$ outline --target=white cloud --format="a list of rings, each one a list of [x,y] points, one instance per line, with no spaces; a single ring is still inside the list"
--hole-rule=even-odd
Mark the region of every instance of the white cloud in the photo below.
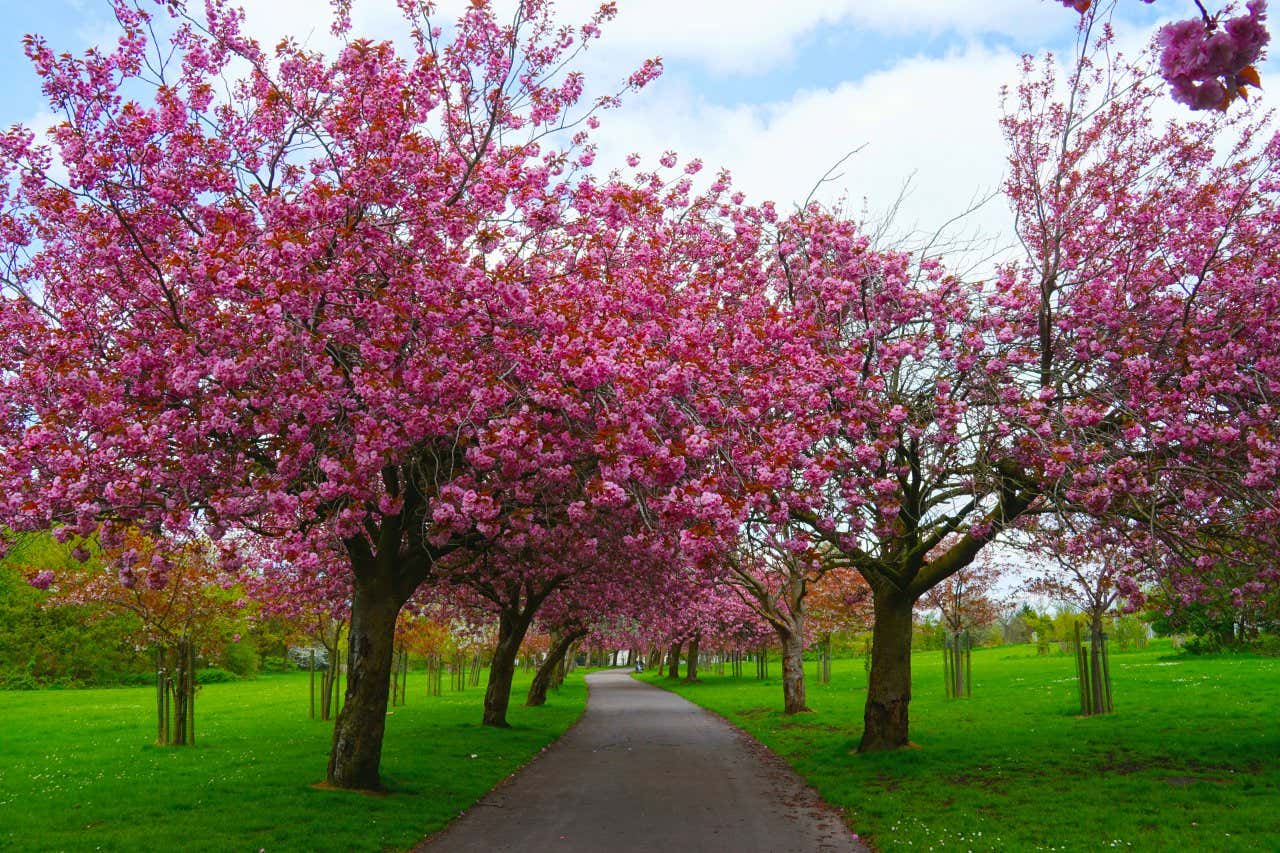
[[[823,28],[856,27],[894,36],[931,36],[950,31],[962,35],[993,34],[1024,38],[1056,36],[1070,32],[1074,13],[1055,2],[1028,0],[896,0],[887,3],[864,0],[794,0],[785,4],[770,0],[620,0],[618,18],[609,25],[603,42],[595,50],[629,66],[642,57],[657,55],[699,63],[715,72],[763,72],[792,57],[800,39]],[[287,33],[318,47],[331,43],[328,36],[329,7],[320,0],[240,0],[247,10],[250,29],[269,45]],[[401,29],[393,0],[357,0],[352,14],[358,33],[391,38]],[[559,0],[556,15],[567,23],[582,23],[600,6],[599,0]],[[469,5],[469,0],[441,0],[438,14],[442,23],[449,23]],[[496,0],[500,7],[509,6],[513,0]]]
[[[1004,149],[997,124],[999,87],[1017,78],[1017,56],[976,45],[949,57],[907,57],[885,70],[829,88],[798,91],[789,100],[752,104],[748,85],[738,104],[713,104],[684,79],[665,77],[606,117],[599,135],[601,167],[620,166],[632,150],[643,154],[650,165],[663,150],[676,149],[684,158],[700,157],[710,169],[729,167],[737,185],[756,200],[772,199],[785,206],[800,202],[829,167],[854,148],[863,148],[840,169],[842,179],[823,188],[824,201],[844,193],[854,211],[865,205],[873,216],[883,212],[911,182],[896,219],[897,231],[930,232],[969,206],[975,197],[998,189],[1004,173]],[[714,0],[623,0],[620,14],[585,61],[590,78],[601,85],[626,76],[641,56],[657,54],[700,59],[716,71],[758,70],[785,57],[798,39],[817,26],[865,25],[887,33],[954,31],[1018,33],[1049,27],[1069,34],[1072,19],[1056,4],[1011,0],[946,2],[906,0],[887,5],[853,0],[777,2]],[[317,47],[330,46],[327,9],[314,0],[244,0],[251,30],[270,45],[287,31]],[[355,30],[363,34],[389,38],[404,30],[392,0],[359,0],[355,6]],[[1010,220],[1002,200],[996,199],[965,222],[965,228],[1011,240]],[[564,21],[584,21],[597,4],[591,0],[560,0],[558,16]],[[441,2],[439,19],[449,22],[465,4],[460,0]]]
[[[671,149],[733,172],[736,184],[756,200],[770,198],[785,206],[801,201],[826,170],[850,150],[863,149],[840,168],[842,179],[823,188],[824,201],[844,193],[855,211],[865,203],[873,217],[895,202],[909,180],[910,191],[897,212],[898,231],[930,232],[969,206],[976,197],[998,190],[1004,175],[1005,151],[998,127],[1000,86],[1016,82],[1018,65],[1014,52],[982,45],[980,38],[994,34],[1038,43],[1069,41],[1075,13],[1050,0],[896,0],[890,4],[860,0],[680,0],[620,0],[620,14],[581,63],[596,86],[622,79],[647,55],[677,57],[703,64],[712,74],[763,73],[787,59],[804,37],[822,28],[861,27],[889,36],[934,35],[943,32],[971,36],[968,48],[954,55],[905,57],[884,70],[828,88],[801,90],[784,100],[755,104],[749,83],[742,83],[737,103],[715,103],[681,77],[667,76],[608,116],[598,137],[601,167],[621,165],[627,153],[637,150],[652,164],[660,152]],[[329,4],[320,0],[243,0],[251,31],[269,45],[288,33],[316,48],[331,48]],[[356,0],[353,30],[363,36],[403,39],[405,26],[393,0]],[[966,227],[1012,242],[1011,219],[999,197],[966,220]],[[557,16],[565,22],[585,22],[599,0],[559,0]],[[449,24],[470,0],[441,0],[437,19]],[[1139,31],[1118,21],[1122,41],[1134,48],[1146,42],[1150,29]]]
[[[288,35],[309,48],[330,51],[338,44],[331,35],[332,9],[325,0],[237,0],[246,12],[246,25],[249,33],[258,39],[268,50],[284,37]],[[358,36],[379,39],[395,39],[404,35],[404,21],[392,0],[357,0],[352,13],[353,27]]]
[[[909,180],[912,188],[897,214],[898,230],[931,231],[968,207],[975,196],[998,189],[1004,173],[1005,151],[998,126],[1000,85],[1016,78],[1018,60],[1013,54],[973,47],[963,53],[943,58],[916,57],[903,60],[889,69],[833,88],[802,91],[784,102],[727,107],[710,104],[673,81],[662,82],[607,119],[600,133],[601,162],[617,166],[631,150],[643,154],[651,165],[655,154],[671,147],[686,157],[700,156],[709,168],[727,167],[735,174],[735,184],[756,199],[770,198],[786,206],[800,202],[829,167],[852,149],[863,148],[841,167],[842,179],[823,188],[824,201],[844,192],[855,210],[865,201],[873,216],[893,203]],[[990,234],[1009,234],[1009,216],[998,198],[968,222]]]
[[[949,31],[967,36],[983,33],[1023,37],[1069,32],[1073,23],[1072,14],[1057,3],[1008,0],[896,0],[887,3],[870,0],[793,0],[784,4],[771,0],[621,0],[619,15],[606,32],[607,50],[630,56],[656,54],[700,63],[717,72],[762,72],[793,56],[799,39],[824,28],[855,27],[893,36],[930,36]],[[566,21],[584,18],[599,4],[591,0],[562,0],[558,7]]]

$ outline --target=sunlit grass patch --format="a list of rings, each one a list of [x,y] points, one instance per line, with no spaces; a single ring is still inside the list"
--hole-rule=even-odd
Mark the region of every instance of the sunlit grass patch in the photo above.
[[[313,788],[323,779],[333,724],[309,719],[307,674],[265,676],[253,681],[205,685],[197,696],[197,745],[187,748],[154,747],[153,688],[0,692],[0,850],[294,850],[373,851],[407,848],[441,827],[566,730],[585,707],[586,687],[577,673],[542,708],[525,709],[520,701],[531,674],[518,672],[507,731],[480,727],[483,687],[427,698],[421,674],[410,675],[408,704],[390,709],[381,771],[389,795],[376,797]]]

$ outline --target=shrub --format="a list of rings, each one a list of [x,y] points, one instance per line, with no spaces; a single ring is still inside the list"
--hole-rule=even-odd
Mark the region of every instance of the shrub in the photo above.
[[[30,673],[22,672],[10,672],[0,676],[0,690],[35,690],[40,686],[35,678]]]
[[[209,667],[197,671],[196,676],[196,680],[198,684],[209,684],[233,682],[239,680],[238,676],[234,673],[218,667]]]
[[[253,644],[247,640],[228,644],[218,661],[220,666],[241,677],[251,676],[258,671],[260,660],[259,655]]]
[[[1280,657],[1280,635],[1272,634],[1263,634],[1258,637],[1254,647],[1256,652],[1263,655],[1276,657]]]

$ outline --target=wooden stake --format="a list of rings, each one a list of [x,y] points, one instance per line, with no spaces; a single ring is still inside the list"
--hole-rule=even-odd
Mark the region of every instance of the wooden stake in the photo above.
[[[315,702],[316,697],[315,682],[315,651],[314,647],[310,649],[310,660],[309,664],[310,680],[310,719],[314,720],[316,711]]]

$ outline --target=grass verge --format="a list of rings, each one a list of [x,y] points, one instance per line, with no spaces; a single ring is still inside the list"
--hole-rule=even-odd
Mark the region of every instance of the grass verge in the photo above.
[[[1148,850],[1278,850],[1280,841],[1280,659],[1241,655],[1202,657],[1174,655],[1165,640],[1146,650],[1111,655],[1116,713],[1108,717],[1080,718],[1072,658],[1064,655],[1037,656],[1033,646],[1002,647],[974,651],[972,698],[945,700],[940,653],[918,653],[913,660],[912,740],[921,748],[886,754],[856,755],[867,678],[862,659],[836,661],[830,685],[815,684],[809,664],[808,702],[815,714],[782,715],[779,663],[771,662],[772,678],[758,682],[749,663],[743,680],[705,672],[697,685],[675,684],[651,672],[643,677],[727,718],[783,757],[830,802],[844,808],[853,830],[880,850],[1089,850],[1112,847]]]
[[[202,687],[196,701],[197,745],[188,749],[154,747],[154,688],[0,692],[0,850],[376,851],[408,848],[444,825],[565,731],[585,708],[586,686],[577,672],[541,708],[527,709],[521,704],[531,673],[517,673],[508,731],[480,726],[483,687],[427,698],[422,674],[410,673],[408,704],[389,713],[381,768],[387,796],[368,796],[313,788],[324,776],[333,724],[309,719],[307,674],[298,673]]]

